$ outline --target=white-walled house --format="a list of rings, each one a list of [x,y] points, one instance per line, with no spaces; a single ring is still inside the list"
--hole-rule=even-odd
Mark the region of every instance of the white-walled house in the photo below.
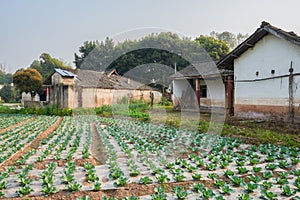
[[[173,100],[173,104],[174,108],[183,109],[215,108],[228,108],[227,95],[223,79],[227,80],[226,77],[231,75],[233,71],[227,70],[218,70],[214,62],[209,62],[205,63],[200,63],[196,65],[191,65],[176,73],[170,77],[172,80]]]
[[[236,116],[255,118],[262,118],[269,117],[274,115],[282,117],[286,119],[294,120],[295,116],[300,114],[300,37],[293,32],[287,32],[273,26],[266,22],[262,22],[261,26],[248,38],[221,60],[217,64],[220,69],[225,69],[234,70],[234,112]]]

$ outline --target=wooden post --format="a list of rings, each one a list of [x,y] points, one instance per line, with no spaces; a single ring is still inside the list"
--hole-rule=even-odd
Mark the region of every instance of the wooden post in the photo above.
[[[200,106],[200,81],[197,77],[196,82],[196,88],[195,89],[197,101],[199,108]]]
[[[227,80],[227,111],[229,116],[233,116],[234,115],[233,104],[233,81],[230,75],[229,77],[228,75]]]
[[[290,66],[289,70],[290,74],[289,75],[289,121],[292,123],[294,123],[294,103],[293,86],[293,73],[292,60]]]

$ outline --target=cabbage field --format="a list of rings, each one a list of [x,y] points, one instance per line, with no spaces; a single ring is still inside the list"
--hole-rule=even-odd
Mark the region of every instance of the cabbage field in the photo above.
[[[39,116],[23,115],[0,115],[0,198],[7,199],[143,199],[147,200],[176,199],[239,199],[243,200],[252,199],[300,199],[300,149],[293,147],[277,146],[270,144],[251,145],[244,143],[239,139],[235,139],[212,134],[198,133],[182,129],[171,128],[164,125],[160,125],[127,119],[104,118],[92,115],[85,115],[70,117]]]

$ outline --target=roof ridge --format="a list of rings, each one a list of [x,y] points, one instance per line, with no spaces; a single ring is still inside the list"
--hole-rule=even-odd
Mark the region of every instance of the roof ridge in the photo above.
[[[298,36],[295,32],[291,31],[285,31],[277,27],[276,27],[265,21],[262,21],[260,27],[256,29],[256,31],[248,37],[245,41],[240,44],[234,49],[220,60],[216,63],[219,68],[228,68],[232,69],[233,67],[232,63],[234,59],[235,59],[246,51],[250,48],[254,47],[257,42],[267,35],[270,34],[276,37],[287,41],[295,45],[296,45],[300,46],[300,36]]]

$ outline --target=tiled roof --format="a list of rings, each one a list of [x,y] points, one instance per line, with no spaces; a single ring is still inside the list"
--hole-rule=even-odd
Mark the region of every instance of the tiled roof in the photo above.
[[[219,68],[228,69],[234,70],[233,69],[233,61],[241,55],[250,48],[253,48],[255,44],[268,34],[270,34],[274,36],[288,41],[296,45],[300,45],[300,37],[293,32],[292,31],[288,32],[276,27],[275,27],[268,23],[263,21],[258,29],[242,43],[239,45],[223,58],[216,63]]]

